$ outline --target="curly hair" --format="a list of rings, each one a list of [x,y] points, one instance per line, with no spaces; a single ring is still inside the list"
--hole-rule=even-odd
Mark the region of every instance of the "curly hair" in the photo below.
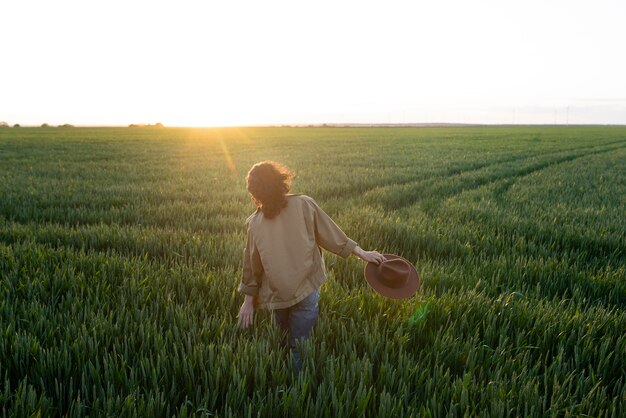
[[[283,208],[287,206],[287,195],[291,189],[291,184],[294,174],[286,167],[274,161],[263,161],[253,165],[246,176],[247,189],[258,208],[260,208],[265,218],[271,219],[278,215]]]

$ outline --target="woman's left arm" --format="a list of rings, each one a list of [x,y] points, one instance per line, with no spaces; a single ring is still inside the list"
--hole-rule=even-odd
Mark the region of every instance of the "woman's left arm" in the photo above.
[[[251,230],[248,225],[246,246],[244,250],[243,259],[243,269],[242,280],[238,287],[238,291],[246,296],[237,316],[239,326],[245,328],[252,325],[255,306],[254,302],[259,292],[262,270],[262,265],[258,251],[253,244],[254,242]]]

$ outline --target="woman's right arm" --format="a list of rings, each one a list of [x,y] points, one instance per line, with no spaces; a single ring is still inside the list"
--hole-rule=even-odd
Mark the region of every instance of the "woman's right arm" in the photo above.
[[[344,258],[352,254],[357,256],[367,262],[373,262],[377,264],[385,260],[384,256],[376,251],[366,251],[359,247],[355,241],[351,240],[319,206],[311,197],[305,197],[313,209],[313,217],[315,229],[316,240],[320,246]]]

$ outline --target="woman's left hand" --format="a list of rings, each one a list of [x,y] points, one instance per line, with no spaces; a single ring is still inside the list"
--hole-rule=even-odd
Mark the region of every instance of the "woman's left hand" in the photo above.
[[[237,316],[238,320],[238,325],[242,328],[246,328],[252,325],[254,316],[254,297],[246,295],[245,299],[243,303]]]

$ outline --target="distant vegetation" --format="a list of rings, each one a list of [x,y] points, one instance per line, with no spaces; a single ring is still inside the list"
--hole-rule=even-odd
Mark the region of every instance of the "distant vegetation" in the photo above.
[[[152,125],[153,124],[130,124],[129,127],[134,128],[154,127],[158,128],[162,128],[164,127],[162,123],[159,122]]]
[[[66,124],[58,125],[58,127],[63,128],[75,127],[74,126],[74,125],[67,123]],[[6,122],[0,122],[0,127],[7,127],[10,125]],[[51,126],[47,123],[43,123],[40,127],[44,128],[48,128]],[[22,126],[18,123],[16,123],[12,126],[15,128],[18,128]]]
[[[2,416],[279,417],[526,417],[624,417],[626,400],[626,127],[348,128],[129,129],[125,127],[103,129],[7,130],[0,135],[0,354],[0,409]],[[275,158],[296,171],[293,191],[310,194],[361,247],[402,255],[417,266],[422,284],[417,296],[403,301],[384,299],[369,288],[363,277],[363,263],[353,257],[346,260],[325,253],[329,276],[320,293],[320,319],[313,338],[303,346],[308,358],[301,381],[291,382],[286,353],[279,349],[281,337],[267,312],[258,312],[254,330],[238,330],[235,317],[243,298],[234,291],[241,277],[242,250],[246,239],[245,219],[255,209],[245,189],[244,175],[253,162]]]
[[[8,123],[4,121],[0,121],[0,128],[5,127],[9,127],[9,124]]]

